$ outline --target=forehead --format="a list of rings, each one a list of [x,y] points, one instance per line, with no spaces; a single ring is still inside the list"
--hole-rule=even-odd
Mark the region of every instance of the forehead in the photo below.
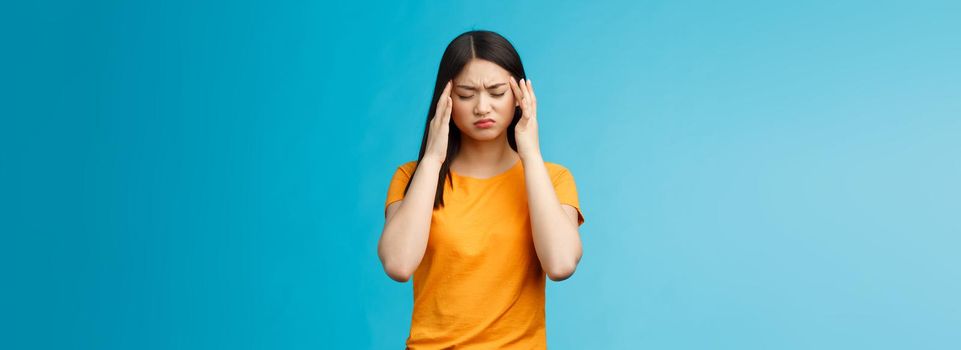
[[[510,77],[510,73],[495,63],[486,60],[478,59],[472,59],[455,78],[455,82],[462,84],[478,86],[506,82]]]

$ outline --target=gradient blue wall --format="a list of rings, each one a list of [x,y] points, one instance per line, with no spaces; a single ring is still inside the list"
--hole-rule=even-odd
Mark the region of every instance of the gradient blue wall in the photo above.
[[[961,349],[961,4],[955,1],[765,2],[620,1],[605,4],[476,2],[432,6],[394,2],[323,5],[307,1],[29,2],[1,5],[0,177],[3,286],[0,290],[0,349],[399,349],[407,335],[412,304],[411,284],[394,283],[382,273],[376,254],[388,181],[396,165],[415,159],[436,68],[446,43],[470,28],[497,30],[515,43],[538,90],[544,158],[566,165],[575,174],[587,223],[581,229],[586,253],[573,279],[548,285],[548,336],[551,349]]]

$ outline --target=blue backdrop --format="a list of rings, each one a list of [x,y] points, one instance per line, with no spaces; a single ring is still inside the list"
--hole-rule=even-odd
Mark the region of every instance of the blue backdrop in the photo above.
[[[0,117],[0,197],[2,201],[0,349],[400,349],[408,333],[413,286],[393,282],[383,273],[376,254],[388,181],[397,165],[415,159],[441,52],[454,36],[469,29],[494,29],[514,42],[537,88],[543,156],[572,169],[587,221],[581,229],[585,252],[577,273],[568,281],[547,284],[548,339],[551,349],[961,349],[961,3],[954,1],[809,2],[623,1],[589,5],[571,2],[470,2],[436,5],[390,2],[327,4],[305,1],[107,1],[91,2],[27,1],[0,5]]]

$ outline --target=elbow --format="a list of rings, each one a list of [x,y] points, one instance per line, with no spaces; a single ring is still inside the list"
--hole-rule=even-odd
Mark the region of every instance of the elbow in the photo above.
[[[553,281],[558,282],[565,280],[571,277],[575,271],[576,265],[573,264],[551,269],[547,271],[547,277]]]
[[[378,244],[378,257],[386,274],[393,280],[402,283],[407,282],[410,278],[413,272],[410,268],[408,268],[395,257],[394,254],[390,254],[386,251],[382,241]]]
[[[412,274],[401,271],[391,270],[387,270],[387,275],[393,280],[400,283],[404,283],[408,281],[410,279],[411,275]]]
[[[399,264],[395,264],[383,263],[384,269],[387,275],[393,280],[400,283],[404,283],[409,280],[413,273],[410,269],[405,268],[401,266],[396,266]]]
[[[563,259],[556,262],[544,270],[552,281],[559,282],[570,278],[574,273],[582,257],[582,252],[579,247],[576,255],[570,259]]]

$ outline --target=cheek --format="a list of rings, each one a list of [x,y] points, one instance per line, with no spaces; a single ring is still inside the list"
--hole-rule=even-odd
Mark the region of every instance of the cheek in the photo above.
[[[499,100],[495,103],[496,108],[499,112],[501,114],[508,118],[514,117],[513,116],[515,109],[514,99],[511,97],[506,97]]]
[[[473,106],[468,102],[460,101],[456,98],[453,98],[453,102],[451,110],[451,119],[458,125],[463,125],[463,123],[471,119],[473,113],[472,110]]]

